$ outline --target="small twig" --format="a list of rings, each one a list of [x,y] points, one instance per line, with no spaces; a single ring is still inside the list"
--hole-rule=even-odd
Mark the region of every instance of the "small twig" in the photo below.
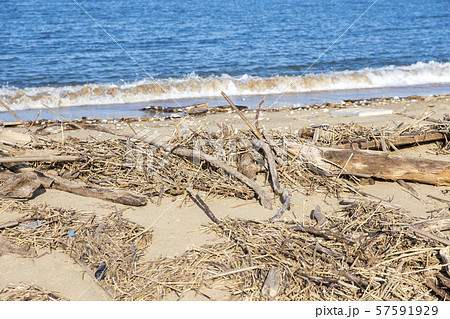
[[[21,118],[17,116],[18,115],[2,101],[0,99],[0,102],[13,116],[23,124],[25,123]]]
[[[221,92],[222,95],[230,105],[233,109],[244,121],[251,130],[259,140],[264,140],[264,137],[262,135],[249,121],[240,111],[228,97],[224,92]]]
[[[284,188],[281,197],[281,201],[283,204],[282,206],[276,214],[270,219],[273,221],[277,221],[281,218],[285,211],[290,209],[290,206],[292,201],[289,195],[290,195],[288,190]]]
[[[259,117],[261,109],[261,107],[265,100],[267,96],[264,96],[260,103],[259,104],[256,112],[255,119],[255,126],[258,131],[259,131]]]
[[[161,186],[158,197],[157,206],[159,207],[161,204],[162,199],[164,192],[164,185],[161,185]]]
[[[361,286],[364,288],[368,287],[369,286],[369,282],[366,280],[356,276],[344,270],[340,270],[339,273],[339,275],[344,277],[354,282],[360,286]]]
[[[264,268],[264,265],[254,265],[256,266],[252,266],[239,269],[229,271],[214,275],[208,278],[208,279],[212,279],[225,276],[234,274],[260,268],[258,269]]]
[[[82,130],[86,130],[83,127],[75,123],[58,112],[48,106],[44,103],[42,103],[45,108],[46,108],[55,114],[59,116],[63,119],[70,123],[76,127]]]
[[[186,187],[186,190],[190,195],[192,199],[206,214],[214,223],[219,224],[220,224],[220,221],[214,214],[207,205],[201,198],[192,188],[188,187]]]
[[[338,179],[341,175],[345,169],[347,165],[353,156],[354,153],[351,153],[349,157],[339,173],[336,178]]]
[[[419,196],[417,192],[413,187],[408,184],[403,180],[397,180],[397,183],[408,191],[411,195],[415,197],[415,198],[420,200]]]
[[[413,227],[409,227],[409,231],[410,230],[414,233],[420,236],[428,238],[445,245],[450,246],[450,240],[437,236],[431,233],[424,230]]]
[[[252,144],[258,148],[263,150],[268,162],[270,174],[272,180],[272,184],[274,192],[274,193],[278,195],[281,194],[280,182],[279,181],[277,169],[275,160],[271,149],[269,145],[265,142],[261,140],[253,139]]]
[[[437,200],[444,203],[450,204],[450,200],[443,199],[432,195],[427,195],[427,197]]]

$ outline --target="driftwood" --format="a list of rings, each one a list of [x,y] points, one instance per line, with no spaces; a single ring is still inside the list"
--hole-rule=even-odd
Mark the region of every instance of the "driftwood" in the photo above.
[[[375,151],[349,150],[302,145],[299,150],[304,159],[312,163],[325,171],[340,171],[344,166],[347,171],[351,171],[357,173],[369,174],[376,178],[395,181],[400,179],[430,184],[440,186],[446,186],[450,185],[450,161],[432,160],[398,156],[396,155],[380,153]],[[337,165],[341,169],[336,169]]]
[[[31,248],[27,245],[19,244],[17,244],[13,242],[6,237],[0,235],[0,256],[8,254],[16,255],[24,257],[36,257],[37,254],[35,250]]]
[[[262,134],[252,125],[249,121],[240,111],[228,97],[224,92],[221,92],[222,95],[231,106],[233,109],[241,118],[247,125],[259,140],[264,140],[264,138]]]
[[[354,275],[349,272],[344,270],[340,270],[339,273],[339,275],[344,277],[352,281],[358,285],[364,288],[368,287],[369,286],[369,282],[366,280]]]
[[[444,290],[440,288],[436,285],[436,279],[431,277],[427,277],[425,281],[425,285],[432,289],[434,293],[435,293],[443,299],[441,300],[449,300],[450,298],[450,294],[448,293]]]
[[[353,258],[337,252],[328,248],[324,247],[317,242],[316,242],[315,246],[308,246],[308,248],[324,254],[330,256],[341,259],[345,261],[350,265],[355,265],[353,266],[361,267],[362,266],[360,262],[359,262]]]
[[[292,229],[296,231],[300,231],[324,238],[335,238],[339,240],[353,244],[357,243],[357,240],[355,240],[343,234],[326,230],[319,229],[312,227],[303,226],[299,224],[297,224],[292,227]]]
[[[444,285],[448,288],[450,289],[450,278],[445,277],[445,276],[440,273],[437,273],[436,275],[437,277],[442,283]],[[449,275],[450,277],[450,274]]]
[[[19,199],[29,199],[35,196],[36,191],[41,187],[41,183],[36,175],[32,173],[18,173],[20,174],[15,174],[3,184],[0,188],[0,198]]]
[[[0,159],[0,163],[4,163],[25,162],[65,162],[76,161],[82,159],[82,157],[78,156],[68,156],[70,155],[62,156],[55,156],[49,155],[51,156],[21,156],[1,157]]]
[[[121,133],[120,136],[122,136],[137,139],[155,146],[169,153],[184,157],[195,158],[206,161],[212,165],[223,170],[236,178],[248,186],[255,191],[259,198],[261,203],[265,208],[272,209],[272,199],[268,193],[255,181],[247,177],[232,167],[208,154],[198,150],[194,150],[182,147],[173,147],[162,142],[153,136],[142,136],[131,133]],[[101,131],[115,134],[115,132],[101,127]]]
[[[450,200],[448,200],[441,198],[431,195],[427,195],[427,197],[431,198],[444,203],[449,204],[450,204]]]
[[[447,239],[439,236],[437,236],[427,231],[410,226],[409,229],[411,231],[418,236],[421,237],[430,239],[445,245],[450,246],[450,240]]]
[[[400,146],[404,146],[414,144],[425,143],[437,141],[444,139],[448,134],[441,132],[432,132],[434,133],[426,132],[428,133],[406,135],[402,136],[392,137],[385,137],[389,144],[397,147]],[[383,140],[379,140],[354,142],[337,146],[337,148],[348,149],[353,149],[357,148],[364,149],[382,149],[383,144]]]
[[[442,217],[440,218],[435,218],[413,223],[412,226],[429,231],[435,230],[436,229],[441,231],[450,230],[450,218],[448,217]]]
[[[262,105],[264,102],[267,96],[264,96],[260,103],[259,104],[256,112],[255,119],[255,127],[259,132],[259,117]]]
[[[4,108],[5,108],[21,123],[19,124],[24,124],[25,122],[19,117],[17,115],[14,111],[7,106],[4,102],[0,100],[0,104],[2,104]]]
[[[19,126],[24,124],[21,122],[0,122],[0,124],[4,127],[14,127]]]
[[[15,175],[13,172],[7,171],[0,171],[0,181],[5,181],[9,179]]]
[[[240,156],[237,165],[237,170],[244,175],[249,178],[253,180],[257,179],[256,178],[257,173],[258,173],[265,170],[265,168],[255,163],[255,160],[251,152],[246,152]]]
[[[450,278],[450,246],[446,246],[445,248],[441,248],[439,251],[439,255],[442,260],[443,264],[447,264],[446,265],[444,268]]]
[[[46,188],[51,188],[83,196],[97,198],[114,202],[126,205],[137,206],[142,206],[147,204],[147,197],[132,191],[89,186],[85,184],[73,182],[60,177],[47,175],[24,164],[16,165],[9,163],[3,163],[3,165],[15,173],[26,173],[31,178],[35,177],[39,184],[41,184]]]
[[[73,182],[60,177],[52,176],[45,176],[52,181],[52,188],[63,191],[68,192],[79,195],[88,197],[92,197],[126,205],[135,206],[143,206],[147,204],[147,197],[132,191],[89,186],[84,184],[80,183]]]
[[[214,223],[218,224],[221,222],[220,221],[214,214],[210,209],[208,206],[201,198],[192,188],[188,187],[186,187],[186,191],[188,192],[191,197],[191,198],[206,214]]]
[[[280,198],[283,205],[282,206],[278,211],[271,219],[273,221],[277,221],[281,218],[285,211],[290,209],[290,205],[292,204],[292,201],[290,197],[290,193],[287,189],[283,189],[282,193],[281,198]]]
[[[140,109],[141,111],[154,112],[165,112],[169,113],[172,112],[176,112],[189,111],[198,108],[203,108],[208,106],[208,103],[201,103],[203,104],[198,104],[186,106],[173,107],[163,106],[156,106],[150,105]]]
[[[280,293],[282,281],[282,269],[278,267],[271,267],[266,277],[263,285],[261,291],[261,295],[265,298],[272,300]]]
[[[278,176],[278,174],[275,160],[270,147],[267,143],[261,140],[253,139],[252,144],[259,149],[263,150],[267,160],[271,177],[273,190],[275,194],[279,195],[282,193]]]
[[[19,223],[18,221],[11,221],[13,222],[9,222],[1,224],[0,225],[0,230],[2,229],[14,227],[20,224]]]
[[[201,160],[204,160],[214,166],[222,169],[229,174],[232,175],[251,188],[256,192],[260,199],[261,203],[265,208],[272,209],[272,200],[268,193],[255,181],[247,177],[225,163],[217,159],[210,155],[204,153],[200,151],[195,151],[190,149],[184,148],[176,148],[172,150],[167,146],[163,148],[170,153],[170,151],[174,154],[185,157],[197,157]]]
[[[321,209],[319,205],[317,205],[314,210],[311,211],[310,218],[314,220],[316,220],[317,224],[319,227],[327,221],[326,217],[321,213]]]

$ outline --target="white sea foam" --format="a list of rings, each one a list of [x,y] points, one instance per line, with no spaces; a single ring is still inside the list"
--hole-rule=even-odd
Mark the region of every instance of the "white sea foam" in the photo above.
[[[224,91],[229,95],[248,95],[293,93],[310,92],[326,90],[345,90],[369,88],[395,87],[450,83],[450,63],[431,62],[426,63],[420,62],[407,66],[391,66],[375,69],[370,68],[354,71],[333,72],[321,74],[311,74],[303,77],[277,76],[267,78],[245,75],[238,77],[232,77],[228,75],[204,77],[200,77],[194,74],[178,79],[172,78],[157,80],[157,84],[150,79],[120,84],[89,84],[76,86],[23,88],[7,87],[0,88],[0,99],[7,103],[15,110],[24,109],[41,108],[45,104],[53,107],[57,106],[94,105],[133,103],[169,99],[196,98],[220,96],[220,92]]]

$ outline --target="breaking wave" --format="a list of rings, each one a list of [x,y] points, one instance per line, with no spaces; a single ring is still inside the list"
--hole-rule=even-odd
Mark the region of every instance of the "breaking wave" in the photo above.
[[[310,74],[302,77],[284,76],[275,76],[267,78],[245,75],[238,77],[232,77],[228,75],[204,77],[200,77],[194,74],[178,79],[172,78],[155,80],[147,79],[129,83],[115,84],[90,84],[60,87],[42,87],[28,88],[4,87],[0,88],[0,98],[13,109],[18,110],[37,108],[42,108],[44,104],[53,107],[60,107],[80,105],[96,105],[147,102],[154,100],[212,97],[219,96],[222,90],[229,95],[249,95],[295,93],[310,92],[328,90],[345,90],[390,87],[401,87],[432,84],[445,84],[450,83],[450,62],[444,63],[431,61],[426,63],[420,62],[407,66],[390,66],[376,69],[370,68],[354,71],[333,72],[321,74]]]

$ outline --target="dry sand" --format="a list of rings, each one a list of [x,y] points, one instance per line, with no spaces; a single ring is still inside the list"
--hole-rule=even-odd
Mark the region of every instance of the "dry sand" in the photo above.
[[[216,242],[221,239],[212,234],[199,231],[200,227],[211,220],[190,200],[182,204],[181,197],[164,197],[161,206],[150,203],[142,207],[126,207],[122,205],[54,190],[48,190],[35,198],[30,203],[45,203],[52,206],[74,209],[99,214],[109,213],[116,208],[126,208],[123,216],[145,227],[153,228],[153,240],[146,254],[145,259],[154,259],[160,256],[176,256],[193,247]],[[109,296],[88,276],[84,274],[84,270],[63,252],[54,251],[50,254],[38,250],[38,257],[26,258],[7,254],[0,257],[0,289],[9,284],[17,284],[21,282],[32,282],[50,291],[57,292],[71,300],[108,300]],[[415,121],[410,117],[417,117],[427,110],[435,112],[434,118],[442,118],[444,114],[450,113],[450,96],[445,96],[403,99],[390,99],[356,106],[377,109],[392,109],[394,114],[389,115],[361,117],[355,116],[343,117],[330,115],[331,106],[323,105],[316,109],[300,110],[286,110],[275,112],[264,110],[260,117],[260,126],[266,129],[275,129],[294,132],[302,127],[314,124],[357,123],[367,126],[382,127],[394,127],[402,122],[409,123]],[[419,184],[411,184],[420,196],[416,198],[396,182],[376,181],[374,185],[361,186],[361,190],[382,199],[401,206],[410,214],[416,216],[427,216],[427,212],[436,209],[443,208],[448,205],[427,196],[431,195],[450,200],[450,188]],[[236,114],[229,112],[198,117],[169,120],[139,121],[132,122],[131,126],[137,130],[145,128],[167,135],[172,134],[177,123],[192,127],[202,126],[211,131],[216,131],[222,122],[239,129],[246,129],[245,125]],[[217,217],[221,218],[226,216],[253,219],[266,219],[274,215],[279,206],[271,210],[264,209],[259,203],[232,198],[209,199],[208,204]],[[308,217],[310,212],[319,203],[324,211],[331,214],[339,208],[338,200],[319,193],[309,196],[296,192],[293,196],[294,204],[291,211],[282,218],[301,220]],[[419,147],[403,149],[402,153],[415,156],[434,158],[434,143]],[[85,138],[92,136],[108,138],[109,134],[92,131],[78,131],[65,132],[65,139],[68,135]],[[0,213],[0,223],[6,222],[18,217],[16,213]],[[128,125],[121,123],[106,125],[119,131],[130,131]],[[23,132],[23,128],[3,128],[0,137],[7,138],[8,131]],[[253,121],[255,114],[253,110],[245,111],[247,117]],[[202,297],[186,295],[184,300],[197,299]],[[64,138],[59,134],[54,134],[52,138],[59,139]]]

